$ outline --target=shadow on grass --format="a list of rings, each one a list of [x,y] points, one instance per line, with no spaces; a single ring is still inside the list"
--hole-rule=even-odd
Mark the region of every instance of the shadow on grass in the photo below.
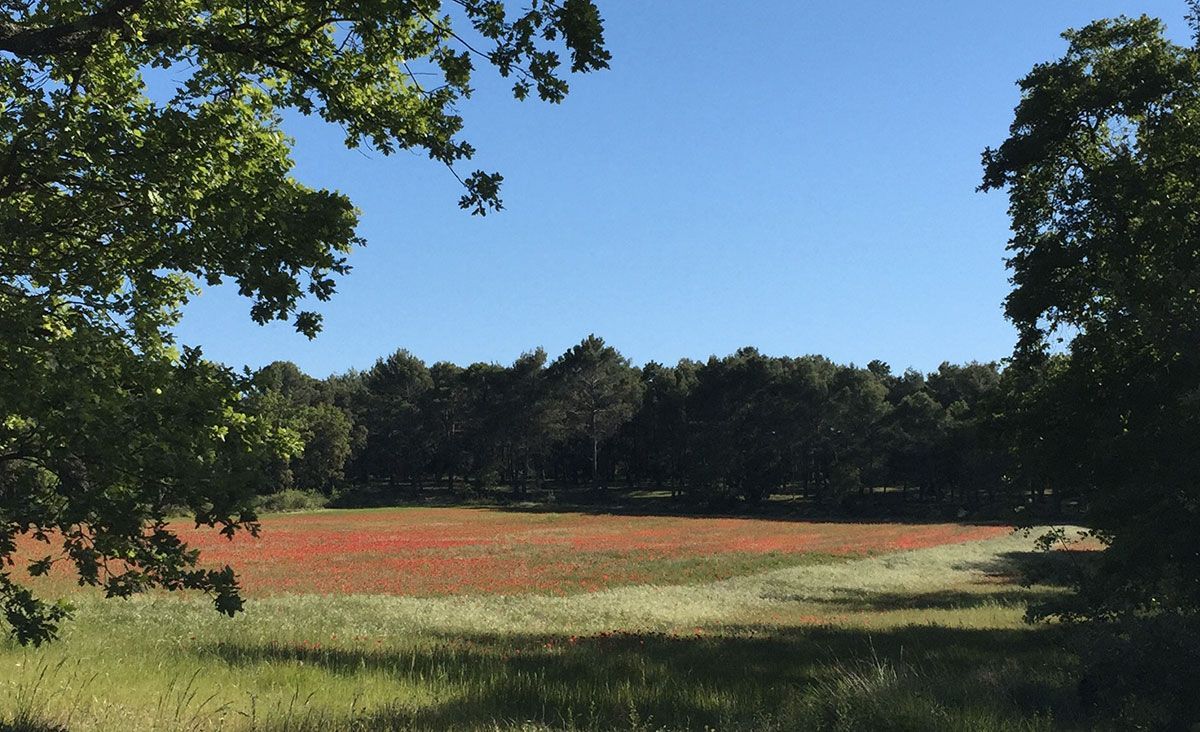
[[[996,605],[1024,606],[1029,603],[1039,603],[1059,597],[1061,592],[1050,589],[1028,589],[1013,588],[1000,591],[973,591],[951,590],[917,593],[868,592],[843,590],[834,598],[818,598],[807,596],[772,595],[772,599],[800,602],[825,606],[836,612],[880,612],[904,610],[944,610],[967,609]]]
[[[870,612],[908,610],[944,610],[967,609],[996,605],[1022,606],[1043,604],[1061,598],[1065,589],[1071,586],[1081,573],[1089,571],[1100,558],[1099,553],[1091,551],[1004,552],[986,560],[955,564],[952,569],[981,573],[985,580],[969,588],[914,593],[841,589],[835,597],[814,597],[807,595],[772,595],[772,599],[824,605],[841,612]]]
[[[790,628],[749,625],[723,628],[719,636],[618,633],[572,638],[530,635],[478,635],[443,639],[413,652],[292,645],[211,644],[197,650],[203,658],[218,660],[245,676],[260,666],[303,663],[338,675],[376,674],[403,686],[425,688],[455,701],[416,708],[383,702],[340,724],[358,724],[367,729],[406,729],[483,728],[504,720],[591,729],[629,728],[637,720],[673,728],[723,728],[874,727],[889,719],[903,729],[1038,728],[1040,721],[1069,722],[1077,718],[1071,659],[1059,652],[1053,627],[993,630],[914,626],[878,631],[830,627]],[[289,720],[291,728],[304,728],[299,721]]]
[[[1062,587],[1072,586],[1082,577],[1094,573],[1102,557],[1102,552],[1084,549],[1069,550],[1009,552],[1002,553],[989,561],[970,567],[996,579],[1020,583]]]
[[[1001,553],[984,560],[953,565],[952,569],[973,571],[982,574],[989,583],[996,583],[998,588],[1020,585],[1026,589],[1015,594],[1025,594],[1025,600],[1031,604],[1054,600],[1069,588],[1077,586],[1081,580],[1097,572],[1103,557],[1101,551],[1085,548],[1072,548],[1049,551],[1013,551]]]

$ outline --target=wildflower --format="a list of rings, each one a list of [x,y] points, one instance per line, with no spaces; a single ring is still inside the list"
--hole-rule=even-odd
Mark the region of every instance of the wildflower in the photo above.
[[[631,516],[557,515],[532,521],[526,515],[456,508],[282,515],[263,518],[261,536],[239,535],[229,542],[215,532],[184,525],[172,526],[186,543],[200,551],[205,564],[235,566],[247,595],[298,592],[329,594],[364,593],[418,596],[538,593],[561,595],[597,591],[618,584],[649,584],[715,580],[776,565],[790,557],[813,553],[847,556],[865,556],[989,538],[1008,533],[1008,527],[976,527],[953,524],[918,526],[895,524],[808,524],[745,519],[654,518]],[[734,561],[712,563],[712,558]]]

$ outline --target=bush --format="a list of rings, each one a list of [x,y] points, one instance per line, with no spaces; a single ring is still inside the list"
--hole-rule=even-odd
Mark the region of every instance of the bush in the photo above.
[[[257,499],[256,506],[259,513],[272,513],[314,510],[327,507],[328,499],[320,493],[295,489],[287,489],[278,492],[261,496]]]
[[[1080,653],[1085,670],[1080,683],[1080,699],[1098,715],[1118,719],[1123,727],[1129,729],[1195,729],[1200,723],[1200,643],[1200,619],[1165,614],[1097,625],[1090,628]]]

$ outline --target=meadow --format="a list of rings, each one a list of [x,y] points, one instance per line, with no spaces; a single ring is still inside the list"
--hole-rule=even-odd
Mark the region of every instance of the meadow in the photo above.
[[[78,612],[59,641],[36,649],[0,644],[0,720],[16,730],[593,729],[1052,729],[1093,727],[1075,702],[1075,660],[1063,649],[1057,627],[1023,623],[1025,603],[1058,589],[1019,584],[1024,565],[1037,560],[1030,537],[999,526],[601,515],[469,508],[410,508],[300,513],[265,517],[261,537],[226,541],[210,534],[183,531],[210,561],[238,566],[248,598],[247,611],[232,620],[213,613],[205,598],[154,593],[120,601],[105,600],[52,575],[41,588],[70,594]]]

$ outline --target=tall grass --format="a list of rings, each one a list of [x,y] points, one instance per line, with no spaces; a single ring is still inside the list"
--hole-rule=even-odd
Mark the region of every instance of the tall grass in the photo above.
[[[1074,703],[1074,659],[1059,650],[1055,628],[1025,626],[1021,619],[1026,598],[1049,588],[1019,589],[998,579],[1014,553],[1028,548],[1019,536],[853,561],[795,567],[703,585],[627,587],[571,597],[532,596],[415,598],[367,596],[283,596],[254,601],[246,613],[232,620],[214,614],[202,599],[154,595],[117,602],[81,595],[79,615],[60,642],[37,650],[0,645],[0,717],[13,729],[129,730],[510,729],[1037,729],[1087,727]]]

